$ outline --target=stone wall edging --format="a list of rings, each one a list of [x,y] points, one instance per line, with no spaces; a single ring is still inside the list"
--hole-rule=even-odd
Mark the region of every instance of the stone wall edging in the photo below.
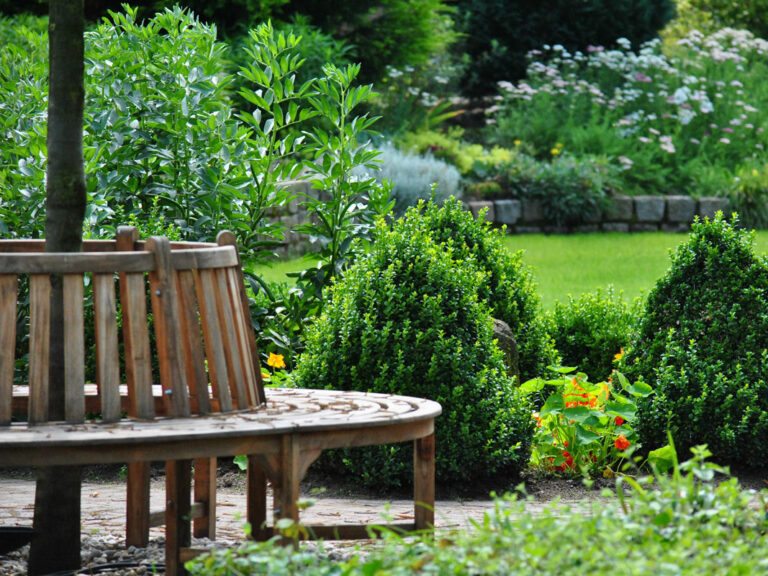
[[[546,222],[540,201],[510,198],[490,200],[473,200],[465,201],[465,207],[477,217],[485,209],[485,220],[499,226],[505,225],[509,234],[542,233],[585,233],[602,231],[609,232],[642,232],[646,231],[687,232],[696,216],[712,218],[718,210],[727,213],[730,203],[726,197],[704,197],[697,199],[687,196],[678,195],[670,196],[652,196],[617,196],[610,199],[608,204],[600,214],[587,215],[581,224],[569,227],[558,227]]]

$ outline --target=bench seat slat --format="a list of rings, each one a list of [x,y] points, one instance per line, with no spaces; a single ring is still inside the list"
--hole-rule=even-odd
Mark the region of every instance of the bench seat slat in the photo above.
[[[97,384],[101,401],[101,414],[104,422],[115,422],[121,418],[119,361],[115,285],[114,274],[94,274],[93,279],[95,323],[96,350]]]
[[[83,293],[83,276],[79,274],[67,274],[63,278],[64,347],[65,367],[64,373],[65,395],[65,418],[68,423],[80,423],[84,421],[85,415],[85,402],[84,395],[85,373],[84,364],[85,358],[84,329]]]
[[[6,426],[11,422],[14,367],[15,355],[17,291],[18,281],[16,275],[0,275],[0,419],[0,426]]]
[[[28,419],[30,424],[45,423],[48,419],[49,389],[50,315],[51,286],[49,275],[32,275],[30,279],[30,323],[29,374],[30,397]]]

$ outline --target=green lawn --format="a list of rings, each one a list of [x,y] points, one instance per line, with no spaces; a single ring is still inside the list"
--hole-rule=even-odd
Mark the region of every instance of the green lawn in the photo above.
[[[505,237],[505,245],[511,250],[523,250],[525,262],[534,269],[538,290],[545,308],[551,310],[556,300],[565,301],[569,294],[576,296],[610,284],[623,292],[626,299],[632,299],[647,292],[667,269],[670,257],[670,251],[687,238],[687,234],[646,233],[637,234],[606,233],[602,234],[567,235],[520,235]],[[270,267],[258,268],[257,272],[270,281],[286,281],[286,273],[303,269],[309,262],[301,259],[275,263]],[[756,252],[763,254],[768,253],[768,231],[757,232],[755,243]]]

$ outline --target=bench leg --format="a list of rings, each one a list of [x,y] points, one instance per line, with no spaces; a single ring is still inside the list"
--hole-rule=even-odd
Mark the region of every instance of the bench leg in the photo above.
[[[181,559],[181,549],[190,547],[191,539],[190,515],[191,511],[190,499],[191,481],[191,460],[180,460],[166,462],[166,546],[166,576],[178,576],[186,574]]]
[[[434,526],[435,478],[435,443],[434,434],[414,440],[414,504],[415,526],[416,530],[430,529]]]
[[[214,540],[216,535],[216,481],[217,459],[213,458],[194,459],[194,502],[203,504],[204,510],[203,516],[194,519],[194,537],[199,538],[206,538]]]
[[[150,518],[150,462],[135,462],[127,465],[126,538],[126,546],[146,547],[149,540]]]
[[[252,531],[252,538],[259,541],[267,540],[270,536],[270,531],[266,529],[267,511],[266,496],[267,498],[267,476],[257,457],[252,455],[248,457],[247,480],[247,522],[251,525]]]
[[[280,457],[280,480],[274,484],[274,509],[275,523],[280,519],[289,519],[299,523],[299,509],[297,504],[299,497],[299,486],[302,474],[300,443],[298,435],[284,435],[282,439],[282,445]]]

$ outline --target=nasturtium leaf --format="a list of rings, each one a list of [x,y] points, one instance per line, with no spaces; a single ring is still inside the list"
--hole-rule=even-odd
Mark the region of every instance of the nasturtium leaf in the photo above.
[[[590,431],[585,428],[579,424],[576,425],[575,444],[578,446],[585,446],[600,440],[600,435]]]
[[[552,394],[545,402],[540,411],[540,415],[555,414],[560,414],[565,407],[565,402],[561,394]]]
[[[606,413],[607,413],[613,416],[619,416],[626,420],[633,420],[635,417],[637,409],[632,403],[612,402],[608,402],[606,405]]]

